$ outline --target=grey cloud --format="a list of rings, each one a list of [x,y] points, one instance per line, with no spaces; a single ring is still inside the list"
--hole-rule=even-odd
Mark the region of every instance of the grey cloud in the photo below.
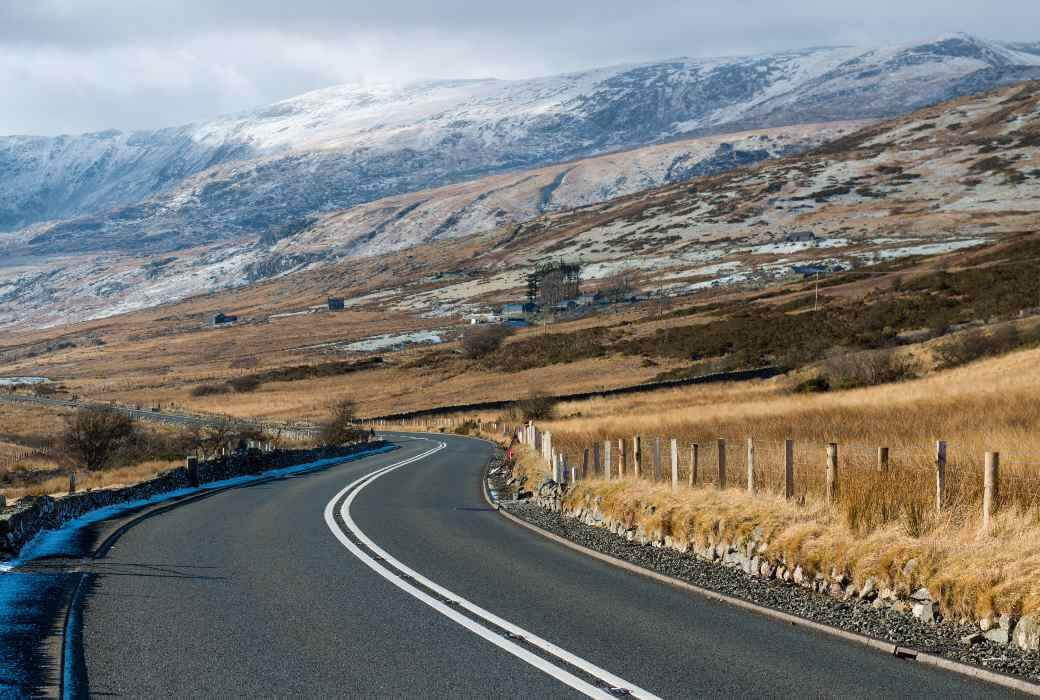
[[[394,81],[438,77],[524,77],[623,62],[682,56],[729,55],[838,44],[884,44],[921,39],[956,30],[996,39],[1040,41],[1040,5],[1033,0],[980,1],[976,0],[876,0],[867,6],[860,2],[735,0],[723,1],[657,0],[610,2],[603,0],[496,2],[385,0],[374,2],[337,2],[333,0],[153,0],[34,0],[0,5],[0,133],[52,133],[119,128],[152,128],[197,120],[260,105],[329,84],[351,80]]]

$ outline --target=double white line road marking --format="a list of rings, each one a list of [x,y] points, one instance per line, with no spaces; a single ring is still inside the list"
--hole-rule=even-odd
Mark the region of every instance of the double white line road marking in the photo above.
[[[398,561],[368,538],[351,517],[350,507],[357,495],[368,485],[385,474],[426,458],[445,448],[447,443],[439,442],[435,448],[370,473],[356,480],[337,493],[325,508],[325,521],[332,532],[347,549],[371,569],[404,591],[473,633],[589,697],[607,699],[622,694],[638,698],[653,698],[657,696],[501,618],[435,583]],[[549,659],[534,653],[509,638],[523,638],[525,643],[562,662],[606,684],[609,688],[597,687]],[[342,501],[338,513],[347,530],[372,553],[374,557],[356,544],[342,528],[336,518],[336,507]],[[416,582],[427,589],[452,602],[450,606],[409,582]],[[478,619],[505,631],[508,637],[480,623]],[[464,615],[459,609],[465,610],[469,615]]]

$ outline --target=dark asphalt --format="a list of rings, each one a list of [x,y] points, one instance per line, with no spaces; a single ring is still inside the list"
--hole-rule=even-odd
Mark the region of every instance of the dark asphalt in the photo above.
[[[131,527],[93,568],[95,576],[83,599],[83,654],[90,693],[148,696],[573,697],[576,692],[460,626],[389,583],[355,558],[331,533],[322,515],[328,501],[360,475],[429,449],[432,443],[401,439],[401,449],[306,476],[231,490],[174,509]],[[700,598],[598,562],[517,527],[487,508],[480,492],[480,473],[492,447],[476,440],[444,436],[449,448],[377,479],[358,496],[351,511],[360,528],[391,555],[449,590],[601,667],[662,696],[956,697],[1007,696],[1005,691]]]

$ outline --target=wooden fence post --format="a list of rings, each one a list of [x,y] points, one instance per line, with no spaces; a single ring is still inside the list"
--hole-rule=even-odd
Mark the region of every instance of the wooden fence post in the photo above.
[[[827,502],[832,503],[836,502],[837,490],[838,448],[837,443],[829,443],[827,447],[826,493]]]
[[[985,456],[983,510],[983,529],[988,532],[991,526],[991,521],[996,509],[997,500],[999,496],[999,452],[986,452]]]
[[[747,490],[749,494],[755,494],[754,452],[753,438],[749,437],[747,440]]]
[[[612,468],[611,459],[611,448],[612,446],[610,440],[604,440],[603,447],[604,469],[604,478],[610,481]]]
[[[878,447],[878,471],[883,474],[888,472],[889,465],[889,447]]]
[[[76,493],[77,486],[76,479],[76,474],[74,471],[69,473],[69,487],[68,492],[71,494]]]
[[[726,485],[726,440],[720,437],[717,441],[717,476],[716,489],[724,489]]]
[[[602,477],[601,464],[601,449],[599,444],[593,445],[593,477]]]
[[[699,455],[699,445],[696,443],[691,443],[691,467],[689,477],[689,486],[692,488],[698,481]]]
[[[661,437],[656,437],[654,445],[653,466],[653,477],[655,482],[661,481],[662,457],[662,441]]]
[[[551,432],[545,431],[543,435],[543,443],[545,450],[545,461],[549,462],[551,455],[553,451],[552,440]]]
[[[589,471],[590,455],[590,451],[588,447],[584,447],[582,455],[582,461],[580,474],[582,479],[586,478]]]
[[[937,441],[936,446],[936,509],[937,513],[941,513],[944,506],[945,482],[945,474],[947,459],[947,445],[945,441]]]
[[[640,436],[634,436],[632,442],[632,457],[633,475],[636,479],[640,477],[640,471],[642,455],[641,444],[641,440]]]
[[[678,467],[679,463],[678,444],[677,439],[673,438],[670,441],[671,464],[672,490],[674,491],[678,489],[679,471]]]
[[[619,478],[623,478],[625,474],[626,462],[625,440],[622,438],[617,438],[618,456],[618,474]]]
[[[794,441],[790,439],[785,439],[784,469],[784,486],[785,498],[790,499],[794,497]]]

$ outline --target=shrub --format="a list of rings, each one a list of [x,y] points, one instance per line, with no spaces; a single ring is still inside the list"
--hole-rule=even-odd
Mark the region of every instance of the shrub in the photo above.
[[[606,356],[609,352],[608,348],[609,332],[604,328],[592,328],[566,333],[552,333],[531,335],[510,343],[495,353],[491,361],[494,366],[505,371],[516,371],[573,362],[585,359]],[[645,355],[658,355],[652,349],[638,354]]]
[[[468,419],[454,428],[453,432],[460,435],[477,435],[479,428],[477,421],[472,419]]]
[[[191,390],[191,395],[194,397],[202,397],[216,395],[226,394],[230,392],[230,387],[227,385],[202,384],[195,387]]]
[[[846,389],[892,383],[912,378],[917,374],[911,361],[901,356],[891,349],[878,350],[842,355],[826,360],[820,378],[829,388]]]
[[[512,327],[504,325],[497,324],[493,325],[477,325],[467,328],[462,335],[461,343],[465,355],[472,359],[484,357],[497,350],[502,344],[505,339],[513,333]]]
[[[243,376],[230,379],[227,383],[234,391],[241,393],[247,393],[255,391],[263,384],[256,376]]]
[[[822,375],[818,375],[798,383],[793,389],[793,393],[817,393],[829,391],[831,387],[827,377]]]
[[[258,358],[254,356],[245,356],[232,360],[228,366],[233,369],[251,369],[257,367],[259,363]]]
[[[1007,324],[996,329],[987,335],[982,330],[977,329],[962,333],[948,339],[936,348],[936,355],[940,367],[947,368],[959,366],[982,358],[1006,353],[1023,344],[1023,338],[1014,324]]]
[[[516,405],[517,409],[524,420],[546,420],[552,418],[554,414],[557,401],[555,398],[541,391],[534,391],[527,398],[517,401]]]
[[[57,389],[53,384],[47,383],[40,383],[33,385],[33,395],[44,397],[53,395],[57,393]]]
[[[366,440],[368,432],[356,425],[356,403],[350,399],[341,399],[331,407],[329,419],[321,427],[321,440],[324,445],[339,445],[351,442],[357,442]]]
[[[68,421],[62,439],[63,452],[72,461],[91,471],[98,471],[109,465],[117,453],[131,443],[135,435],[134,422],[126,413],[105,407],[89,407],[78,410]]]

